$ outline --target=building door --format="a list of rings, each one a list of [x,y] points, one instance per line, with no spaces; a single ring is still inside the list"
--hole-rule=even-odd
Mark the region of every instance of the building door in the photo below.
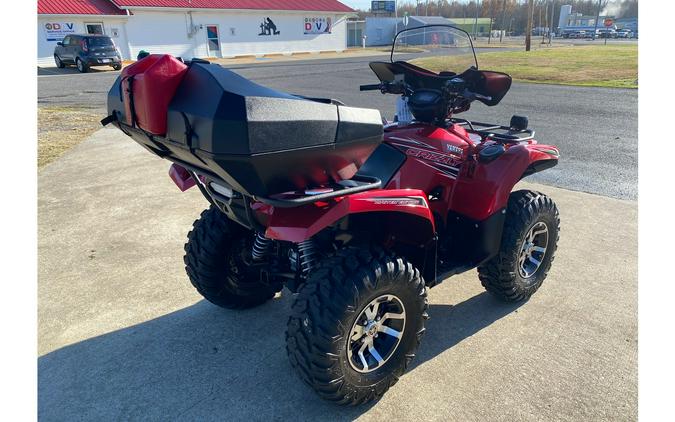
[[[86,33],[88,34],[101,35],[105,34],[104,29],[103,23],[99,22],[94,22],[96,23],[85,23]]]
[[[218,25],[206,25],[208,57],[221,57],[221,52],[219,36],[219,29]]]

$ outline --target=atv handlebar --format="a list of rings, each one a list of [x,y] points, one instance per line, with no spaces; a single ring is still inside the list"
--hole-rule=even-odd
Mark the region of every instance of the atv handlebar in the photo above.
[[[368,84],[366,85],[361,85],[360,87],[360,91],[380,90],[381,90],[381,85],[383,84]]]

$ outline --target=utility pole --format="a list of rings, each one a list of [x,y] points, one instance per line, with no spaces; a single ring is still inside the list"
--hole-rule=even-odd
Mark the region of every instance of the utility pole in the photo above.
[[[526,34],[525,43],[526,51],[531,51],[531,38],[532,32],[534,4],[534,0],[528,0],[528,10]]]
[[[474,42],[477,38],[477,22],[479,13],[478,10],[478,0],[475,1],[476,9],[474,25]]]
[[[556,2],[555,3],[555,0],[552,1],[551,10],[550,20],[549,39],[549,44],[552,44],[552,40],[554,24],[554,15]]]
[[[546,31],[543,30],[543,28],[548,28],[548,3],[546,3],[546,8],[544,14],[545,21],[545,25],[542,26],[540,21],[540,25],[542,30],[542,39],[541,44],[544,44],[545,42],[546,35]]]
[[[598,5],[595,23],[595,27],[592,37],[593,41],[594,39],[595,41],[596,37],[598,26],[598,22],[602,7],[603,7],[602,2],[602,0],[598,0]]]
[[[502,3],[502,13],[500,29],[500,44],[502,41],[503,35],[505,27],[505,20],[506,4],[506,0],[503,0]]]

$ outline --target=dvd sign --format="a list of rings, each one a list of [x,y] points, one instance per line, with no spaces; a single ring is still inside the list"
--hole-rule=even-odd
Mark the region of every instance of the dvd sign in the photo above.
[[[44,24],[44,29],[46,37],[46,41],[62,41],[65,36],[76,32],[74,23],[70,22],[48,22]]]
[[[329,17],[313,17],[309,18],[304,18],[304,34],[320,34],[331,33],[332,27],[332,19]]]

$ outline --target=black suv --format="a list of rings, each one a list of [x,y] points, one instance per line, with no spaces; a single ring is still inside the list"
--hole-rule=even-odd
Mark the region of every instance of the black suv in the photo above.
[[[62,42],[58,42],[54,52],[54,59],[57,67],[62,68],[70,64],[76,65],[78,70],[83,73],[88,71],[90,66],[99,66],[106,65],[111,66],[116,70],[122,69],[122,61],[121,56],[115,45],[110,37],[103,35],[88,35],[69,35],[64,38]]]

